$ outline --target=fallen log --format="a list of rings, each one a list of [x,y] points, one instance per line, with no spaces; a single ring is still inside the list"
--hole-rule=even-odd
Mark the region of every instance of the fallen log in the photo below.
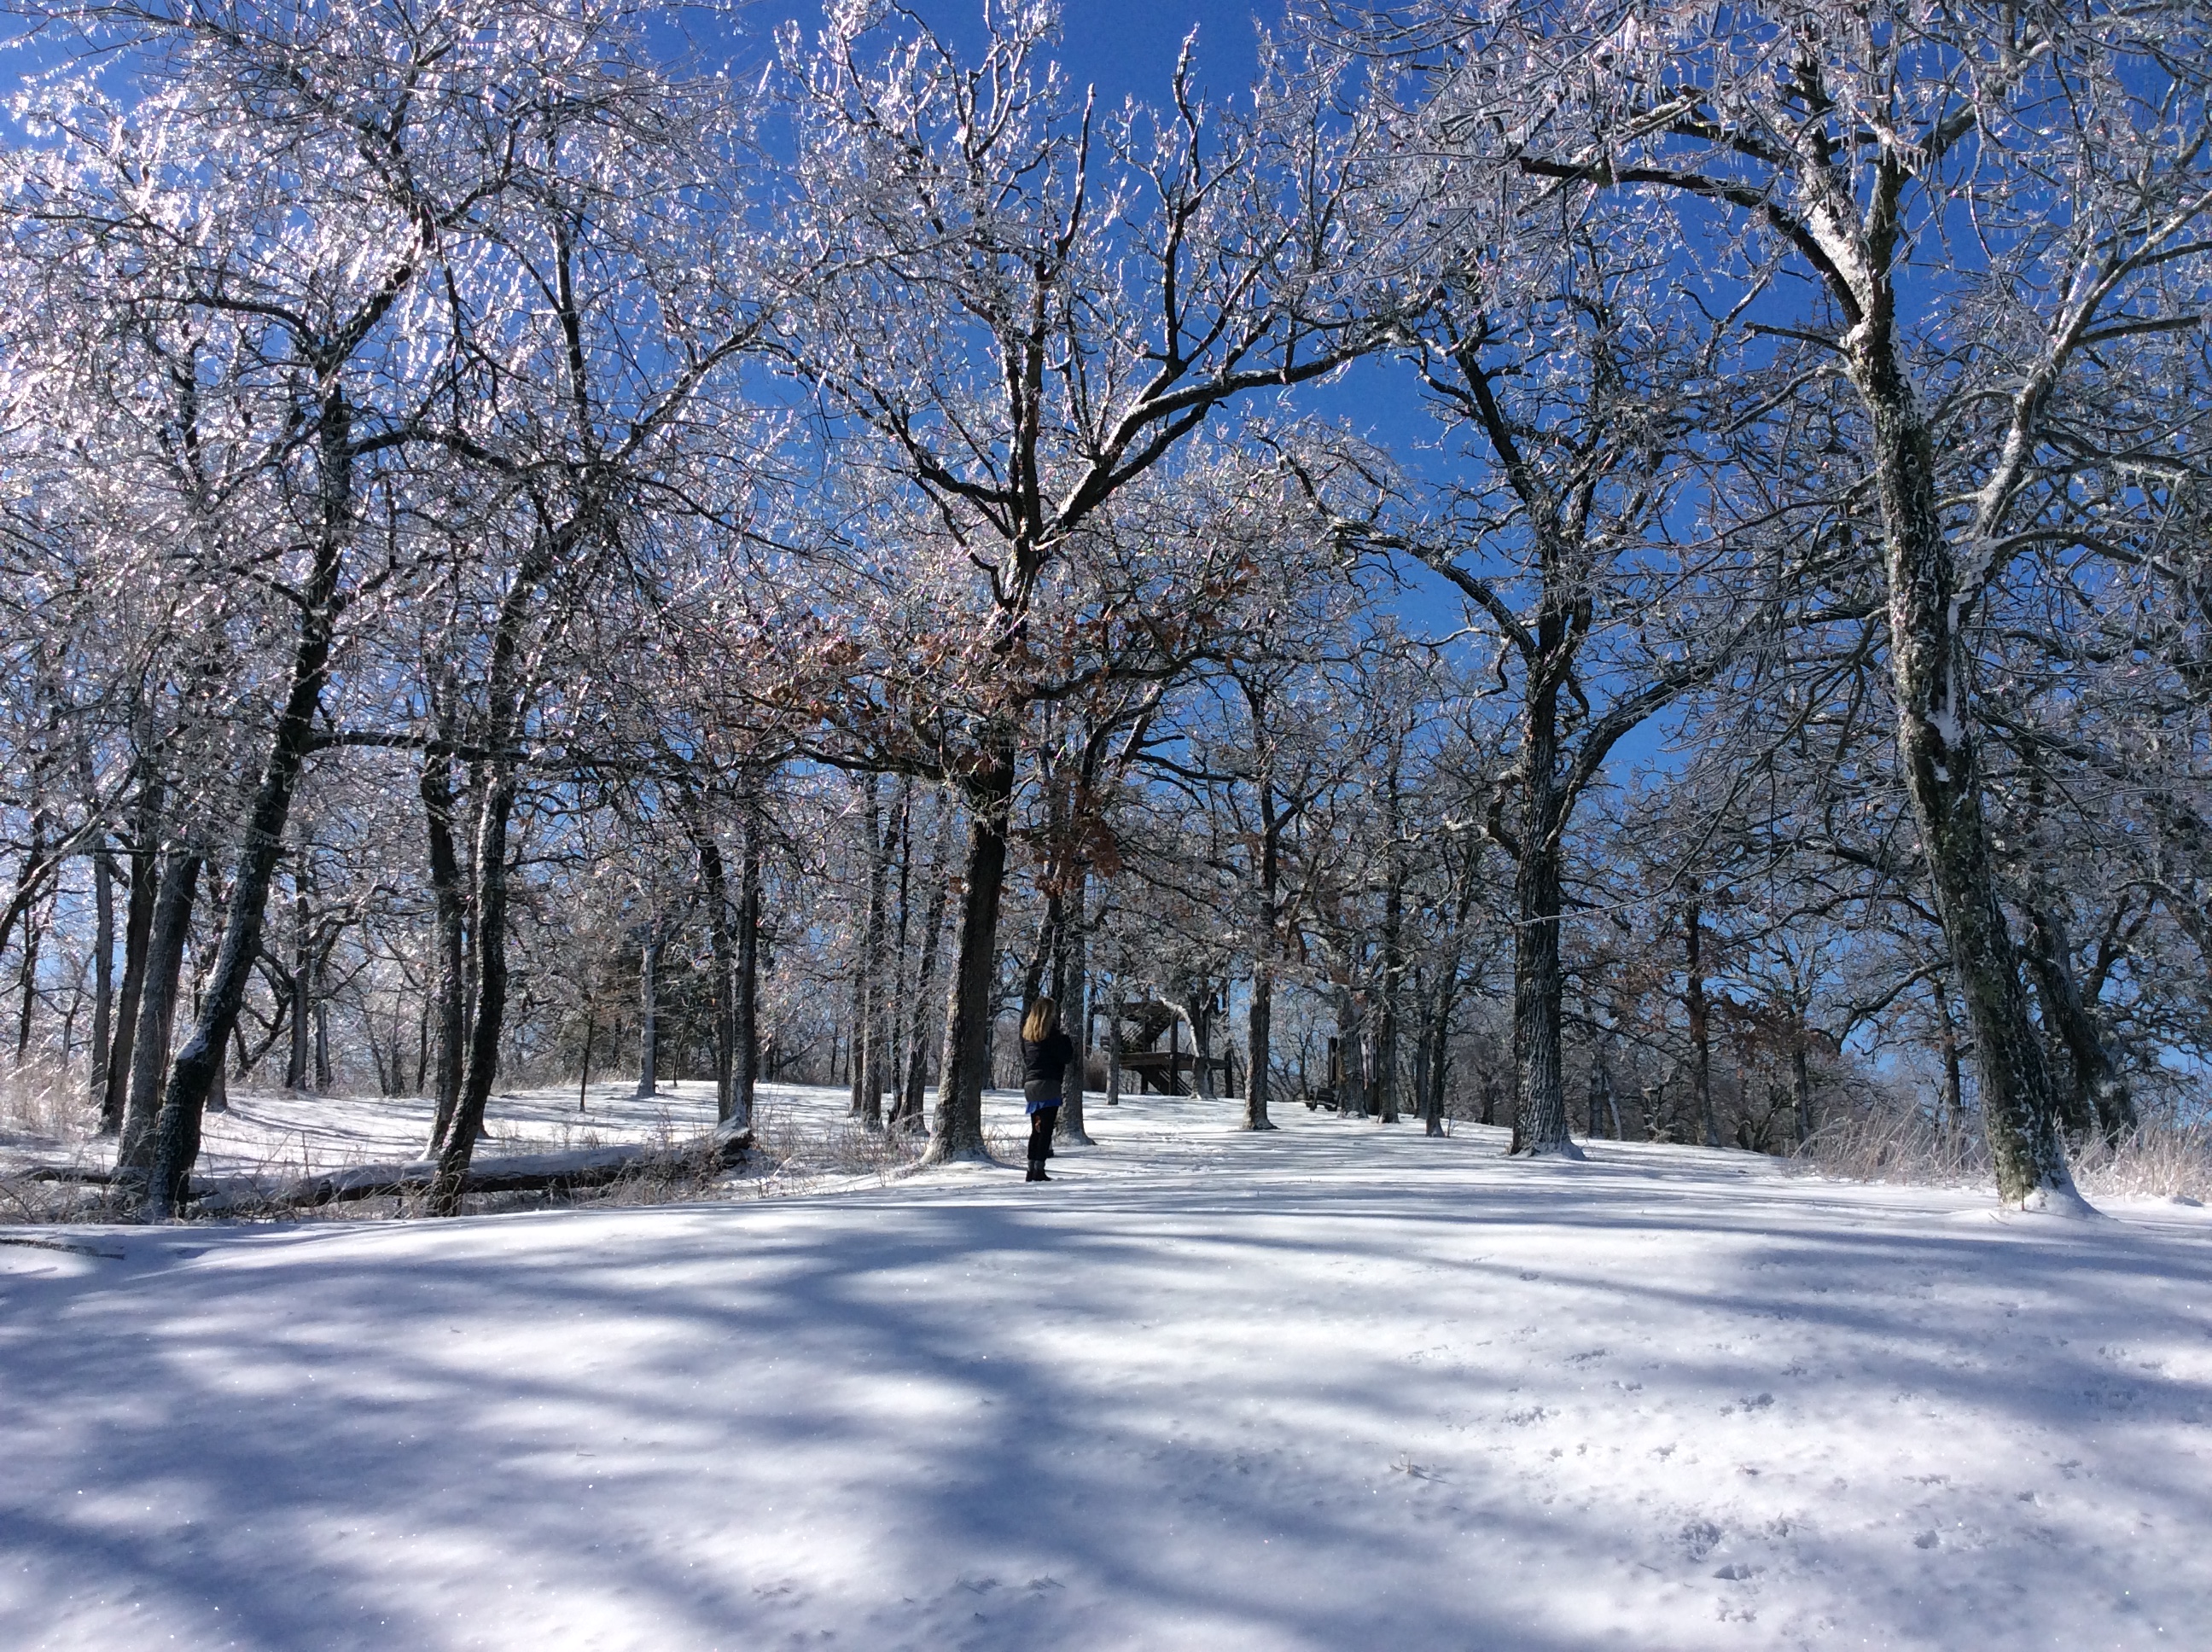
[[[75,1242],[29,1236],[0,1235],[0,1245],[27,1247],[112,1260],[127,1260],[127,1253],[121,1250],[111,1250]]]
[[[467,1174],[464,1193],[571,1192],[606,1185],[653,1165],[727,1169],[741,1162],[751,1147],[751,1133],[724,1128],[690,1147],[639,1145],[509,1156],[477,1161]],[[434,1159],[357,1166],[299,1177],[276,1186],[232,1181],[196,1185],[191,1213],[209,1216],[273,1210],[302,1210],[368,1199],[427,1193],[438,1169]]]
[[[103,1167],[73,1166],[34,1166],[12,1175],[9,1179],[35,1182],[65,1183],[94,1186],[110,1186],[117,1180],[113,1173]]]

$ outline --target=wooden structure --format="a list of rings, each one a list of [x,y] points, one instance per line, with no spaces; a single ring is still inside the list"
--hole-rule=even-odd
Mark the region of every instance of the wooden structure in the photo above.
[[[1182,1048],[1184,1016],[1170,1005],[1157,999],[1123,1002],[1101,1012],[1120,1017],[1122,1072],[1135,1078],[1141,1093],[1191,1096],[1202,1072],[1217,1078],[1216,1092],[1227,1093],[1233,1070],[1231,1061]],[[1166,1049],[1157,1048],[1163,1036],[1167,1039]]]

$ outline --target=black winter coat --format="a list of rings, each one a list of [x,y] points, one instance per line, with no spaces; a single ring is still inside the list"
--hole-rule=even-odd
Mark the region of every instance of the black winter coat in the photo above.
[[[1073,1056],[1073,1041],[1063,1032],[1056,1032],[1040,1042],[1022,1040],[1024,1090],[1035,1100],[1042,1092],[1057,1097],[1062,1091],[1066,1067]]]

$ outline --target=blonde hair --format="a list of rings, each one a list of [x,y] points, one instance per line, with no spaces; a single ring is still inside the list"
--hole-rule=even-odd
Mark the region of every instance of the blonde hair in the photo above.
[[[1024,1042],[1039,1044],[1059,1031],[1059,1014],[1056,1004],[1051,997],[1041,996],[1033,1002],[1022,1023],[1021,1036]]]

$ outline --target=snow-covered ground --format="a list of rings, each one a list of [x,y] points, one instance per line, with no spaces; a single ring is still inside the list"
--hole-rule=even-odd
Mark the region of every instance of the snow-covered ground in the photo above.
[[[1152,1099],[1091,1112],[1100,1147],[1064,1154],[1047,1186],[969,1168],[795,1198],[413,1223],[12,1230],[73,1251],[0,1243],[0,1647],[54,1648],[1660,1649],[1795,1647],[2082,1648],[2212,1645],[2212,1230],[2203,1210],[2145,1202],[2096,1222],[1993,1218],[1984,1194],[1820,1183],[1741,1154],[1600,1144],[1584,1166],[1504,1161],[1498,1133],[1465,1127],[1451,1139],[1293,1110],[1273,1136],[1234,1133],[1227,1104]],[[833,1121],[842,1096],[788,1098]]]

